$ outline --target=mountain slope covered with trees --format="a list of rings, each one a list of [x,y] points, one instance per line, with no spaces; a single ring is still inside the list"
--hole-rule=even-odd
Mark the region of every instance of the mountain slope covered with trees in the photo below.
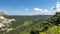
[[[55,15],[45,20],[44,20],[37,24],[19,33],[22,34],[60,34],[60,13],[56,13]]]

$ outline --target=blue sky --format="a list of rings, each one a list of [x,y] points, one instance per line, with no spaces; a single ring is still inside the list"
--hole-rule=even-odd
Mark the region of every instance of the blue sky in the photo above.
[[[35,8],[48,9],[48,11],[51,7],[55,6],[56,2],[60,2],[60,0],[0,0],[0,11],[4,12],[9,15],[38,15],[40,13],[36,13],[38,12],[33,9]],[[42,14],[43,16],[43,13]]]

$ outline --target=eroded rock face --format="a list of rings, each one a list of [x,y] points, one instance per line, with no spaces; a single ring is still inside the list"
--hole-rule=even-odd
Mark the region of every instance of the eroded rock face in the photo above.
[[[9,19],[5,18],[2,14],[4,13],[0,13],[0,31],[3,32],[3,31],[8,32],[12,30],[13,30],[12,23],[12,21],[17,21],[14,19]]]

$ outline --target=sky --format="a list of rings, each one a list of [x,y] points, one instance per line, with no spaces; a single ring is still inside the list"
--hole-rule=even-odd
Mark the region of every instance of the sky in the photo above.
[[[50,10],[51,8],[55,6],[57,2],[60,2],[60,0],[0,0],[0,12],[4,12],[8,15],[51,15],[55,14],[51,11]]]

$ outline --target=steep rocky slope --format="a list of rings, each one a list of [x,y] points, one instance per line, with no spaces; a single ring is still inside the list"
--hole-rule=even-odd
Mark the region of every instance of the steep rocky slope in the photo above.
[[[13,30],[12,23],[12,21],[15,22],[15,19],[10,19],[6,18],[4,13],[2,12],[0,12],[0,34],[5,34],[10,31]]]

